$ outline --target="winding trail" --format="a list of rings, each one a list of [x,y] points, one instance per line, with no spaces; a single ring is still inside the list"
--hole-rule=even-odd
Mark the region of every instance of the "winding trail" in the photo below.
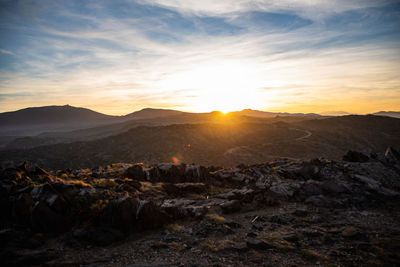
[[[298,141],[306,139],[312,136],[312,133],[310,131],[296,128],[289,128],[290,130],[294,130],[299,131],[305,133],[305,135],[297,138],[294,140]]]

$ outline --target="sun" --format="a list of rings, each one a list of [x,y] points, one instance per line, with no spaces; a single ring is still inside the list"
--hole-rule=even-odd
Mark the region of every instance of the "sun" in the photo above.
[[[189,70],[178,73],[176,73],[167,79],[163,81],[163,88],[170,90],[178,90],[181,92],[189,92],[190,98],[185,99],[186,105],[190,105],[190,109],[194,111],[201,112],[220,111],[224,113],[250,108],[256,108],[259,106],[261,97],[259,95],[260,80],[254,68],[243,62],[236,62],[227,60],[222,62],[214,62],[195,67]]]

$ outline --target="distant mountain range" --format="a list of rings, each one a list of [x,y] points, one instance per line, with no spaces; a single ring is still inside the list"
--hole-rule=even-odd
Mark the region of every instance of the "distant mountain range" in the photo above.
[[[26,138],[22,140],[15,140],[14,147],[9,147],[5,150],[0,151],[0,162],[13,162],[19,164],[26,161],[51,169],[78,168],[87,168],[119,162],[143,162],[147,163],[168,162],[174,157],[186,163],[191,163],[232,167],[240,163],[253,164],[273,160],[278,158],[307,159],[322,156],[329,159],[339,159],[348,149],[359,151],[376,151],[382,154],[388,146],[398,146],[400,142],[400,120],[384,116],[362,115],[355,115],[316,119],[306,119],[288,120],[277,118],[264,119],[254,118],[250,120],[243,116],[227,122],[218,121],[218,114],[208,114],[209,119],[213,116],[215,122],[197,123],[205,120],[203,116],[188,123],[174,124],[172,120],[160,125],[158,120],[148,121],[154,125],[131,124],[126,131],[116,131],[105,136],[96,135],[98,128],[85,138],[78,141],[71,139],[67,141],[57,140],[52,144],[53,137],[49,135],[44,137]],[[72,135],[77,133],[67,133],[65,138]]]
[[[372,115],[380,116],[384,116],[396,118],[400,118],[400,112],[396,111],[381,111],[379,112],[373,113]]]
[[[313,113],[289,113],[269,112],[249,109],[245,109],[241,111],[230,112],[228,117],[221,118],[222,112],[198,113],[192,113],[166,109],[157,109],[147,108],[122,116],[113,116],[104,114],[85,108],[75,107],[68,105],[63,106],[54,106],[32,107],[11,112],[0,113],[0,147],[5,147],[8,143],[10,148],[31,147],[62,142],[85,141],[106,137],[111,135],[118,134],[138,126],[153,126],[192,123],[210,123],[231,121],[240,122],[272,122],[280,121],[291,122],[314,119],[321,119],[331,117]],[[400,118],[400,112],[392,111],[382,111],[372,114],[374,115]]]

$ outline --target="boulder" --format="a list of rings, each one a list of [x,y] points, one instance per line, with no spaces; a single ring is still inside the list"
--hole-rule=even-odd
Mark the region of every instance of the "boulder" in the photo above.
[[[126,177],[142,181],[146,181],[147,180],[147,176],[145,170],[144,172],[143,164],[136,164],[131,167],[127,168],[124,174]]]
[[[254,196],[255,192],[255,191],[246,187],[245,187],[241,189],[235,189],[226,193],[217,195],[216,197],[219,198],[233,200],[240,200],[244,202],[251,202]]]
[[[350,150],[343,156],[342,160],[344,161],[351,162],[359,162],[361,163],[369,161],[369,157],[365,154],[364,153]]]
[[[154,229],[166,224],[171,221],[171,216],[170,216],[156,204],[150,201],[145,200],[141,200],[138,205],[136,212],[136,216],[137,224],[138,229]]]
[[[139,200],[137,198],[131,197],[127,192],[116,199],[110,201],[100,216],[100,224],[103,226],[110,227],[121,230],[126,233],[134,231],[136,229],[137,217],[137,213],[139,204]]]
[[[163,189],[165,190],[167,194],[174,195],[179,195],[196,194],[200,194],[204,193],[208,190],[209,186],[203,183],[184,183],[176,184],[168,183],[164,183],[163,185]]]

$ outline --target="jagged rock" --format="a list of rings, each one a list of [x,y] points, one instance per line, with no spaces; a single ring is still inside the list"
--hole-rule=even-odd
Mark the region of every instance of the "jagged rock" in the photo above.
[[[294,182],[286,183],[277,183],[270,187],[269,190],[275,193],[276,197],[280,199],[289,199],[294,196],[295,192],[300,189],[303,182],[299,181],[292,181]]]
[[[124,232],[131,232],[135,229],[137,221],[137,213],[139,206],[139,199],[132,197],[127,193],[122,195],[118,198],[111,201],[103,211],[100,217],[100,224],[106,226],[112,227],[120,230]]]
[[[127,168],[124,174],[126,177],[138,180],[145,181],[147,180],[147,176],[146,173],[143,168],[143,164],[136,164],[131,167]]]
[[[171,221],[171,217],[157,205],[154,203],[150,201],[145,200],[141,200],[138,205],[136,212],[136,215],[137,225],[139,229],[152,229],[157,228],[170,222]]]
[[[203,183],[186,183],[176,184],[168,183],[164,183],[163,185],[163,189],[165,190],[167,194],[174,195],[198,194],[200,194],[204,193],[208,190],[209,186]]]
[[[361,163],[369,161],[369,157],[366,155],[364,153],[350,150],[343,156],[343,161],[354,162],[361,162]]]
[[[233,200],[240,200],[246,202],[251,202],[254,196],[255,192],[254,190],[243,187],[245,188],[239,189],[235,189],[226,193],[217,195],[216,197],[219,198]]]
[[[390,162],[399,162],[400,160],[400,153],[392,147],[388,147],[384,155],[386,160]]]
[[[187,209],[185,209],[185,207],[191,205],[196,202],[194,200],[182,199],[168,199],[170,200],[165,200],[161,206],[161,210],[162,209],[168,214],[170,214],[173,218],[177,219],[185,217],[189,215]]]

